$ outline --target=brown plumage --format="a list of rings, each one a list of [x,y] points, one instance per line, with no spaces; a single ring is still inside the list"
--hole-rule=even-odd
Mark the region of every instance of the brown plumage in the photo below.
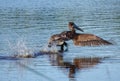
[[[73,23],[75,22],[69,22],[68,26],[72,33],[70,34],[74,36],[72,36],[73,38],[72,39],[75,45],[80,46],[94,46],[105,45],[109,45],[113,43],[110,43],[110,42],[99,37],[95,35],[91,34],[84,34],[76,33],[76,30],[75,29],[79,30],[83,32],[83,30],[78,27],[78,26]]]
[[[60,46],[61,47],[59,51],[61,52],[69,50],[68,49],[68,44],[64,41],[71,40],[67,37],[66,36],[65,32],[62,32],[62,34],[55,34],[51,36],[48,43],[48,47],[55,46],[53,45]],[[64,51],[64,47],[65,45],[66,49]],[[65,35],[64,36],[64,34],[65,34]]]
[[[92,34],[88,34],[76,33],[76,30],[75,29],[79,30],[83,32],[84,31],[72,22],[69,22],[68,26],[70,30],[71,31],[65,31],[59,34],[55,34],[51,36],[49,41],[48,46],[50,47],[55,44],[56,45],[61,46],[61,50],[63,51],[64,50],[64,46],[66,46],[68,50],[68,46],[66,42],[66,41],[71,40],[73,40],[74,45],[79,46],[93,46],[108,45],[112,45],[112,43],[97,36]]]
[[[91,34],[80,34],[76,33],[78,34],[74,34],[74,38],[72,39],[75,45],[80,46],[95,46],[104,45],[108,45],[113,44],[95,35]]]

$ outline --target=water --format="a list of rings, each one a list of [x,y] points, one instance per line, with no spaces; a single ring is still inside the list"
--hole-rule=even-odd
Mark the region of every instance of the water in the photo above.
[[[0,44],[0,77],[1,81],[57,81],[113,81],[119,81],[120,77],[120,72],[119,74],[120,68],[120,45],[120,0],[74,0],[76,1],[70,0],[33,0],[0,0],[0,39],[1,37]],[[72,41],[68,41],[69,45],[69,51],[64,53],[60,55],[53,54],[41,55],[35,58],[23,58],[17,59],[9,58],[9,56],[20,53],[24,54],[29,53],[39,52],[47,44],[49,37],[53,34],[55,34],[63,31],[68,30],[67,25],[69,21],[73,21],[83,29],[87,33],[91,33],[101,37],[114,43],[115,44],[111,46],[89,47],[79,47],[73,45]],[[80,63],[82,59],[82,64]]]

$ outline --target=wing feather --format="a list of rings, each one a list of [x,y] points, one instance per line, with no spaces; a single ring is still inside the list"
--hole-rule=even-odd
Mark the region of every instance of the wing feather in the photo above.
[[[80,34],[74,39],[75,45],[84,46],[94,46],[105,45],[109,45],[113,43],[110,43],[110,42],[99,37],[95,35],[91,34]]]

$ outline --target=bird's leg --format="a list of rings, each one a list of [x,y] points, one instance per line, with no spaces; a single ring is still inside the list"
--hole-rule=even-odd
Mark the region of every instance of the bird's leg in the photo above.
[[[68,45],[65,41],[64,44],[66,47],[65,51],[68,51]]]
[[[59,45],[60,47],[59,53],[60,52],[68,51],[68,45],[65,41],[62,45]],[[64,47],[65,45],[66,49],[64,51]]]
[[[64,50],[64,42],[63,44],[58,46],[60,46],[60,48],[59,52],[63,52]]]

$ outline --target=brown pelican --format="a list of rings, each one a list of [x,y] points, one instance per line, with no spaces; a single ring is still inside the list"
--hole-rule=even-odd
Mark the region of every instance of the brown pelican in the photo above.
[[[107,45],[111,45],[112,43],[97,36],[92,34],[88,34],[76,33],[76,29],[82,31],[82,32],[84,31],[75,24],[73,23],[75,22],[69,22],[68,26],[70,31],[65,31],[59,34],[55,34],[51,36],[49,41],[48,46],[50,47],[54,44],[59,45],[57,46],[61,46],[61,50],[63,51],[64,50],[64,46],[66,46],[68,50],[68,46],[66,42],[64,41],[73,40],[74,44],[74,45],[79,46],[92,46]]]

